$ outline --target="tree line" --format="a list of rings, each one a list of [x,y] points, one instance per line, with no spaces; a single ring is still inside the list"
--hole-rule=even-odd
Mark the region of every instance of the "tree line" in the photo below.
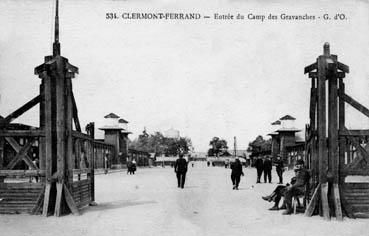
[[[145,129],[137,138],[130,142],[129,147],[130,148],[151,153],[155,153],[158,156],[164,155],[167,156],[176,156],[180,154],[188,154],[192,147],[192,143],[190,138],[184,137],[174,138],[166,137],[160,132],[156,132],[152,134],[148,134]]]

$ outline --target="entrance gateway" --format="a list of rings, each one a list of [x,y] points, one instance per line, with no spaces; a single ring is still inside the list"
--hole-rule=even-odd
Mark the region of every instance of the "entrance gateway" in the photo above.
[[[94,169],[94,156],[97,149],[91,127],[88,135],[81,132],[77,108],[72,89],[72,80],[79,69],[72,65],[67,58],[61,56],[61,52],[59,40],[59,29],[58,0],[56,0],[55,28],[53,48],[53,55],[46,56],[44,63],[35,68],[35,73],[41,80],[39,95],[6,117],[0,117],[0,213],[25,213],[61,216],[70,212],[78,216],[80,208],[94,203],[95,198]],[[39,128],[19,124],[12,124],[11,122],[33,107],[39,104]],[[99,142],[99,149],[104,148],[112,153],[114,152],[114,146]],[[35,164],[32,160],[39,156],[39,165]]]

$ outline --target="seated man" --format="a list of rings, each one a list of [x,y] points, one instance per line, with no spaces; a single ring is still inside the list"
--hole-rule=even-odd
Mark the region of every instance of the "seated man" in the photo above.
[[[290,184],[293,185],[296,181],[296,177],[292,177],[289,185],[288,183],[285,185],[278,185],[274,191],[269,195],[268,196],[264,196],[261,198],[269,202],[274,201],[274,203],[275,203],[273,207],[268,210],[275,210],[286,209],[286,206],[284,200],[281,207],[279,207],[279,204],[282,197],[284,197],[285,194],[287,189]]]
[[[292,197],[297,196],[305,194],[306,186],[309,182],[310,178],[309,170],[305,169],[303,160],[297,160],[295,167],[296,177],[296,182],[290,186],[287,187],[285,194],[286,211],[282,213],[285,215],[288,215],[292,213]]]

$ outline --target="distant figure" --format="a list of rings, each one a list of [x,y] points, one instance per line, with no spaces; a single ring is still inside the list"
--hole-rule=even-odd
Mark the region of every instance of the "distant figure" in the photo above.
[[[108,172],[108,163],[109,157],[108,159],[108,154],[106,154],[104,158],[104,173],[107,174]]]
[[[267,156],[264,161],[263,165],[264,175],[264,183],[268,182],[267,181],[267,179],[270,184],[272,179],[271,175],[272,167],[272,162],[269,156]]]
[[[231,178],[233,186],[233,190],[238,190],[238,188],[240,181],[241,175],[244,176],[243,170],[242,169],[242,165],[239,159],[238,158],[234,161],[236,162],[231,163],[230,167],[232,170],[231,174]]]
[[[134,175],[136,170],[137,169],[136,165],[136,161],[134,159],[132,162],[131,171]]]
[[[207,165],[209,168],[210,164],[210,161],[207,161]]]
[[[254,165],[257,170],[257,182],[255,183],[260,183],[260,179],[263,172],[263,158],[262,160],[261,156],[258,156],[256,160],[255,161]]]
[[[131,172],[132,168],[132,163],[133,162],[129,161],[127,163],[127,174],[132,174],[132,170]]]
[[[282,160],[280,155],[278,155],[277,158],[276,162],[275,160],[276,170],[277,174],[279,178],[279,183],[277,184],[283,184],[283,179],[284,165],[283,160]]]
[[[178,188],[182,188],[183,189],[184,187],[186,175],[188,163],[187,162],[183,157],[183,154],[180,154],[178,159],[176,161],[174,166],[174,170],[176,174],[177,178]]]
[[[194,162],[191,163],[192,167],[194,167]]]

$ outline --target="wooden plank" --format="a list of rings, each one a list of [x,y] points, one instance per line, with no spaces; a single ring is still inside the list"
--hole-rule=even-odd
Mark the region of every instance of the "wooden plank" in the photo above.
[[[41,176],[45,176],[45,170],[0,170],[0,176],[11,177],[24,177]]]
[[[91,169],[90,177],[91,201],[94,202],[95,200],[95,175],[94,171],[95,167],[95,155],[93,143],[92,141],[90,144],[91,153],[89,154],[91,155],[90,162],[90,171]]]
[[[24,182],[20,183],[0,183],[0,189],[39,189],[43,187],[45,185],[42,183],[33,183]]]
[[[51,79],[44,71],[44,104],[44,125],[45,139],[44,141],[45,159],[46,181],[50,183],[52,174],[52,159],[53,155],[52,150],[53,149],[52,140],[53,133],[52,132],[52,123],[53,125],[52,116],[52,106],[53,108],[52,99],[52,92]],[[45,200],[46,198],[46,193],[45,195]]]
[[[337,104],[338,96],[338,85],[336,76],[334,72],[336,72],[337,68],[333,66],[333,72],[327,75],[328,77],[328,148],[328,159],[329,169],[334,179],[333,178],[334,183],[339,183],[339,165],[338,134],[338,102]]]
[[[41,80],[41,83],[39,88],[40,94],[41,100],[40,98],[39,113],[39,124],[40,130],[38,131],[41,131],[43,135],[43,137],[39,137],[38,151],[40,152],[38,154],[39,158],[39,169],[44,170],[45,170],[45,160],[46,162],[45,155],[45,131],[44,133],[45,127],[45,97],[44,84],[44,80]],[[41,182],[45,182],[45,178],[41,178],[40,180]]]
[[[34,207],[31,211],[31,214],[35,214],[41,211],[41,209],[43,204],[44,196],[44,191],[41,191],[41,192],[38,197],[36,203]]]
[[[0,135],[0,137],[40,137],[44,136],[44,132],[41,130],[1,130]]]
[[[4,146],[5,142],[4,138],[0,137],[0,169],[3,169],[4,157]],[[4,181],[4,179],[2,178],[0,178],[0,183],[3,183]]]
[[[344,72],[347,73],[349,73],[349,66],[346,65],[342,63],[337,61],[337,63],[338,69],[339,69]]]
[[[34,139],[32,139],[26,144],[22,147],[11,137],[5,137],[6,140],[12,147],[17,153],[16,157],[8,164],[7,168],[10,169],[14,168],[14,167],[21,159],[24,160],[27,165],[32,169],[37,169],[37,168],[33,163],[31,159],[27,154],[28,151],[34,141]]]
[[[84,140],[88,140],[93,141],[93,140],[89,135],[76,131],[72,131],[72,136],[76,138],[78,138]],[[105,144],[104,142],[103,144]]]
[[[321,183],[321,199],[323,214],[324,219],[326,220],[330,220],[330,210],[328,200],[328,182],[324,182],[326,183]]]
[[[65,118],[66,114],[65,90],[64,65],[65,66],[63,58],[57,58],[57,69],[55,78],[56,88],[56,150],[57,150],[56,154],[57,172],[60,179],[64,180],[65,176],[66,156],[66,125]],[[60,209],[55,210],[55,215],[60,217]],[[63,188],[59,186],[59,188]]]
[[[319,202],[320,197],[320,189],[321,185],[319,183],[318,185],[314,191],[313,195],[310,202],[305,211],[305,216],[311,217],[313,214],[318,202]]]
[[[338,183],[333,183],[333,191],[332,191],[334,199],[335,211],[336,218],[338,221],[342,221],[343,219],[341,204],[340,194],[339,187]]]
[[[316,72],[309,72],[309,76],[308,74],[309,78],[312,78],[313,79],[318,77],[318,73]]]
[[[319,182],[323,184],[327,182],[327,176],[328,160],[326,142],[326,88],[325,84],[326,78],[326,67],[327,69],[326,57],[322,56],[318,56],[318,72],[317,103],[317,121],[318,143],[318,147],[319,169]]]
[[[343,100],[349,104],[357,110],[366,116],[369,117],[369,109],[362,105],[358,102],[348,95],[346,94],[342,94],[344,95],[340,95],[343,99]]]
[[[79,211],[75,203],[73,198],[68,189],[65,185],[64,188],[64,193],[65,199],[69,208],[74,215],[80,215]]]
[[[318,69],[318,65],[316,61],[315,63],[314,63],[310,65],[305,67],[304,70],[304,74],[308,73],[314,70]]]
[[[347,216],[351,218],[355,218],[355,216],[353,214],[353,210],[351,206],[348,202],[345,196],[345,193],[346,189],[341,186],[340,190],[339,188],[340,194],[340,196],[342,207]]]
[[[72,112],[73,112],[72,105],[73,107],[71,95],[72,97],[72,87],[71,80],[70,78],[66,78],[65,83],[65,96],[66,102],[65,100],[66,106],[65,110],[66,114],[65,120],[66,134],[66,160],[67,177],[68,183],[67,181],[67,186],[69,186],[69,184],[73,182],[73,174],[70,174],[70,170],[73,170],[75,161],[74,159],[73,150],[72,128],[72,126],[73,119]]]
[[[56,185],[57,190],[56,197],[55,207],[54,216],[58,217],[61,216],[62,202],[63,186],[64,186],[63,182],[57,182]]]
[[[350,190],[350,191],[356,189],[369,189],[369,183],[345,183],[345,189]]]
[[[361,137],[359,136],[369,137],[369,129],[357,130],[346,130],[344,129],[339,132],[340,137],[341,136],[356,136]]]
[[[78,111],[75,99],[73,92],[72,90],[71,92],[72,106],[73,118],[76,130],[79,132],[82,132],[78,116]]]
[[[4,119],[5,125],[10,123],[15,119],[17,118],[30,109],[39,103],[41,99],[40,95],[37,96],[22,106],[12,113],[10,114]]]
[[[46,217],[48,216],[48,211],[50,196],[51,184],[48,182],[46,182],[44,198],[44,202],[43,206],[42,215]]]
[[[68,62],[66,63],[66,67],[68,71],[68,72],[75,73],[77,73],[78,75],[79,71],[78,67],[77,67],[73,65]]]
[[[346,73],[344,72],[337,72],[337,77],[340,79],[342,79],[346,77]]]

